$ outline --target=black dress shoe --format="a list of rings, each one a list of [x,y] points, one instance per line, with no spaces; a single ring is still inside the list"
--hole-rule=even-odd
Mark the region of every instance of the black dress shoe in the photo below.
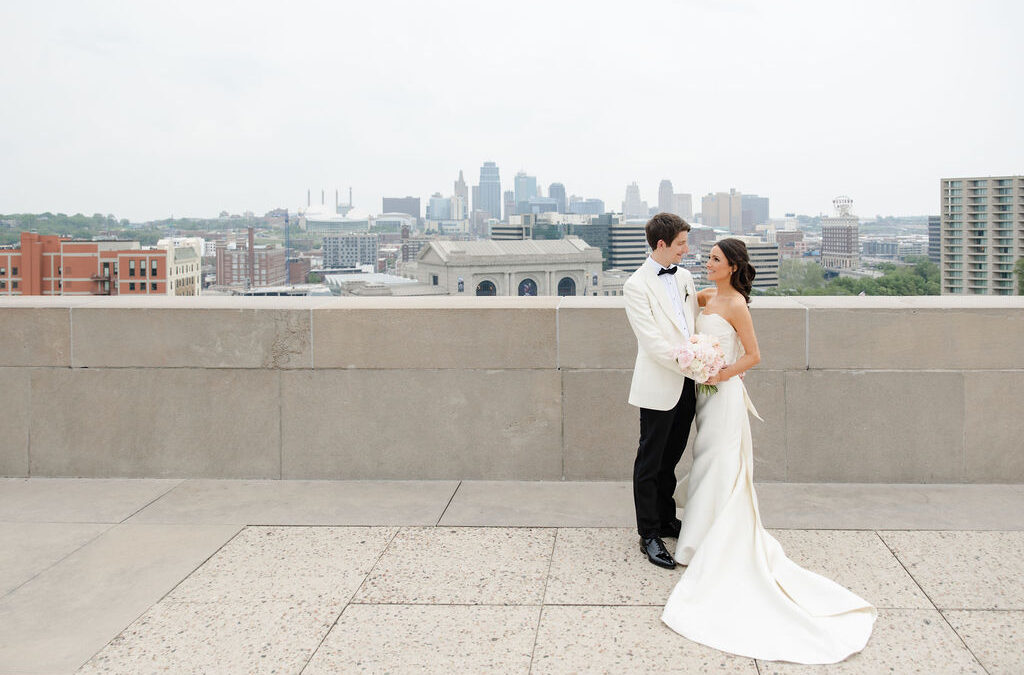
[[[650,562],[658,566],[669,569],[673,569],[677,564],[667,550],[662,540],[658,537],[652,537],[650,538],[641,538],[640,545],[642,550],[647,556]]]
[[[674,538],[678,539],[681,531],[681,521],[677,520],[675,522],[663,527],[659,533],[659,536],[663,538]]]

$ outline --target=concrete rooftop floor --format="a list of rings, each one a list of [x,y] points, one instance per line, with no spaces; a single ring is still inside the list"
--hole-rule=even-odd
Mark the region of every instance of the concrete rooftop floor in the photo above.
[[[634,532],[629,483],[434,481],[281,481],[0,479],[0,673],[173,673],[503,672],[954,673],[1024,673],[1024,485],[920,485],[758,484],[763,519],[795,561],[842,583],[880,608],[875,631],[865,651],[836,666],[820,667],[750,661],[705,648],[670,632],[659,620],[661,606],[682,571],[656,569],[641,556]]]

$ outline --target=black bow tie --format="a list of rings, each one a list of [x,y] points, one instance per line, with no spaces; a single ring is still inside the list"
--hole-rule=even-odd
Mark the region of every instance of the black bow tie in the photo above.
[[[658,276],[666,274],[674,275],[679,267],[674,266],[672,267],[659,269]]]

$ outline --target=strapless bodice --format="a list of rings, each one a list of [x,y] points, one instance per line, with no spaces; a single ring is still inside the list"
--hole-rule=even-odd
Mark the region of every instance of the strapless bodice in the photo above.
[[[742,356],[745,352],[736,332],[730,323],[720,315],[702,311],[698,316],[695,322],[695,329],[697,333],[711,335],[718,338],[727,363],[733,363]]]

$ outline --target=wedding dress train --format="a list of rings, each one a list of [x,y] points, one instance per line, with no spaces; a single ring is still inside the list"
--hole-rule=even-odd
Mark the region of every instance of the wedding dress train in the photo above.
[[[696,418],[697,431],[687,497],[675,558],[680,564],[688,565],[667,602],[661,619],[674,631],[694,641],[741,656],[809,664],[833,664],[862,649],[869,639],[877,613],[873,606],[837,583],[796,565],[786,557],[779,543],[762,526],[752,478],[753,461],[748,408],[756,415],[741,379],[734,377],[718,385],[718,392],[710,396],[698,395]],[[696,331],[717,336],[730,364],[742,355],[743,348],[732,326],[720,315],[703,313],[697,318]]]

